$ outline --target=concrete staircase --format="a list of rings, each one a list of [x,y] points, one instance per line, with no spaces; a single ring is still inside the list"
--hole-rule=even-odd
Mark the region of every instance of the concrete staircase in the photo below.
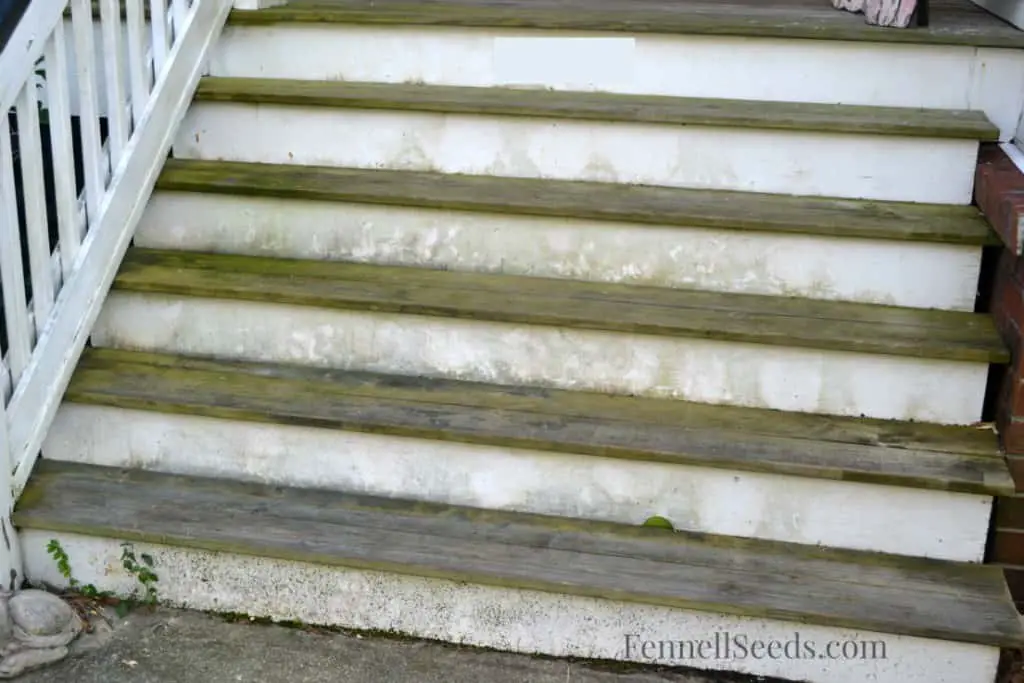
[[[55,537],[69,553],[78,580],[130,592],[133,579],[118,569],[119,543],[130,540],[154,555],[162,598],[183,606],[418,636],[524,652],[666,664],[799,680],[975,683],[994,680],[1000,649],[1024,644],[1024,632],[998,569],[982,565],[994,496],[1014,491],[992,431],[978,428],[991,365],[1009,360],[989,317],[972,311],[989,228],[969,204],[978,142],[1004,138],[1016,125],[1022,102],[990,79],[1024,81],[1024,38],[958,3],[960,28],[946,26],[939,2],[928,30],[888,31],[800,0],[772,4],[446,0],[426,3],[338,0],[232,14],[63,404],[17,513],[30,578],[61,582],[44,546]],[[677,531],[643,525],[658,515]]]

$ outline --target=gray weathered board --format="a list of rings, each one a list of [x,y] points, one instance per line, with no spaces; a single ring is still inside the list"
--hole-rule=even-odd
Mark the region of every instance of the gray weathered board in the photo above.
[[[200,81],[195,100],[200,101],[352,108],[504,116],[530,117],[729,128],[744,128],[829,133],[965,139],[983,141],[998,141],[999,129],[977,110],[920,109],[916,108],[695,98],[613,93],[403,84],[252,78],[205,77]]]
[[[65,397],[75,403],[258,422],[342,430],[607,457],[986,494],[1011,494],[1014,486],[990,430],[818,415],[552,389],[500,386],[472,382],[209,359],[92,348],[84,354]]]
[[[688,228],[736,229],[842,238],[899,240],[995,247],[1002,244],[976,207],[846,199],[590,182],[378,169],[366,169],[203,160],[168,159],[157,183],[157,191],[186,192],[404,206],[444,210],[471,211],[628,222]]]
[[[351,263],[144,249],[130,249],[113,284],[117,291],[253,301],[352,310],[457,318],[498,323],[515,323],[815,349],[987,363],[1006,363],[1010,356],[990,316],[966,312],[915,309],[830,301],[677,289],[537,277]]]
[[[1021,623],[998,567],[923,560],[593,522],[357,496],[334,492],[267,486],[41,460],[14,514],[15,523],[22,528],[81,534],[367,570],[375,570],[503,587],[542,591],[863,630],[1011,647],[1024,643]]]

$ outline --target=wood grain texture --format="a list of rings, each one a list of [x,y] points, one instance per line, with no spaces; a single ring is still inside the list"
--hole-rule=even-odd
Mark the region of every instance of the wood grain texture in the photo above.
[[[979,47],[1024,48],[1024,33],[973,5],[969,0],[931,0],[929,26],[895,30],[867,25],[862,17],[834,10],[829,2],[821,0],[293,0],[285,5],[253,12],[233,11],[228,22],[235,25],[271,25],[285,22],[499,27],[676,34],[694,34],[874,42],[965,45]]]
[[[826,416],[633,397],[267,364],[204,359],[105,349],[90,349],[83,358],[66,394],[67,401],[121,408],[452,441],[457,442],[769,473],[993,495],[1011,494],[1014,486],[992,432],[975,429]]]
[[[540,325],[757,344],[986,363],[1006,363],[1010,357],[989,315],[742,294],[682,290],[618,284],[339,262],[313,261],[159,250],[133,249],[123,262],[114,285],[119,291],[254,301],[342,309],[457,318],[500,323]]]
[[[310,106],[569,119],[710,127],[749,128],[830,133],[964,139],[996,142],[1000,132],[981,111],[908,108],[694,98],[590,92],[407,84],[392,84],[280,79],[205,77],[195,95],[198,101]]]
[[[20,527],[122,539],[500,586],[661,605],[670,607],[1001,646],[1020,646],[1024,634],[999,568],[811,548],[801,546],[572,520],[233,482],[43,461],[16,509],[15,520]]]
[[[947,206],[823,198],[542,179],[447,174],[428,172],[264,164],[220,161],[168,159],[157,185],[157,190],[328,201],[614,221],[684,227],[746,230],[859,239],[884,239],[985,246],[999,245],[999,239],[975,207]]]

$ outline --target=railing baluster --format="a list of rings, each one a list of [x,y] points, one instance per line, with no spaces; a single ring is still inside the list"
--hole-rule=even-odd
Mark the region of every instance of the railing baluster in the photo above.
[[[116,168],[121,158],[121,154],[128,137],[128,126],[125,117],[126,108],[125,91],[123,80],[124,74],[124,55],[122,49],[122,30],[120,6],[119,0],[101,0],[100,6],[101,20],[101,29],[105,67],[107,98],[108,142],[110,149],[111,169]]]
[[[24,280],[21,244],[17,211],[17,200],[14,174],[11,135],[7,113],[0,117],[0,283],[3,289],[3,305],[9,351],[9,358],[12,380],[15,385],[29,363],[33,340],[30,327]]]
[[[32,300],[37,336],[47,322],[54,299],[54,291],[50,268],[50,250],[41,136],[40,132],[39,107],[34,79],[30,79],[23,88],[16,108],[26,225],[26,237],[29,255],[29,273],[32,286]]]
[[[146,76],[145,24],[143,4],[145,0],[125,0],[126,11],[128,61],[129,79],[131,91],[131,101],[134,124],[133,129],[137,126],[142,116],[149,98],[149,87]]]
[[[61,257],[61,269],[65,280],[70,273],[77,257],[82,236],[82,224],[80,223],[76,183],[69,92],[69,76],[66,59],[68,55],[65,42],[63,22],[58,22],[45,53],[48,116],[56,208],[57,212],[59,245]]]
[[[105,186],[106,173],[101,164],[101,148],[97,98],[97,89],[95,67],[96,56],[93,37],[94,27],[90,0],[72,0],[72,15],[79,94],[79,113],[87,213],[90,224],[97,218]]]
[[[166,0],[150,0],[151,15],[150,20],[152,35],[152,49],[154,65],[154,82],[158,80],[168,54],[169,46],[167,27],[167,5]]]
[[[13,393],[13,384],[10,373],[9,364],[5,357],[0,360],[0,405],[6,405],[9,401]]]
[[[174,29],[173,34],[174,38],[172,44],[177,41],[183,31],[188,9],[186,0],[171,0]]]

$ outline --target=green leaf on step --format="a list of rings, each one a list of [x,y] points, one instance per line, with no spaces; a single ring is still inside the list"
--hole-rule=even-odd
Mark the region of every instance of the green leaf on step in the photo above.
[[[668,519],[660,516],[652,516],[646,520],[642,525],[646,527],[661,528],[670,530],[674,530],[674,527]]]

